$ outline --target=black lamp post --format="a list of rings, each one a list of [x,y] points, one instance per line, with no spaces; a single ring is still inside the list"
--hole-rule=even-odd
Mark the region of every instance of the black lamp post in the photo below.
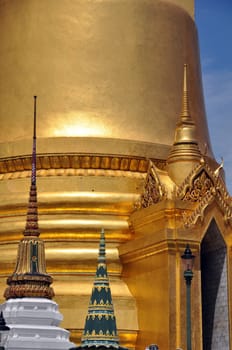
[[[8,332],[9,334],[10,328],[7,326],[6,325],[5,320],[3,316],[3,312],[1,310],[0,317],[0,350],[5,350],[4,344],[5,346],[8,336]]]
[[[148,350],[159,350],[159,349],[158,345],[154,344],[150,344],[152,345],[149,345]]]
[[[192,350],[191,341],[191,283],[193,276],[193,272],[192,272],[194,261],[195,256],[193,255],[189,246],[189,244],[187,244],[183,255],[181,256],[184,268],[184,276],[186,283],[186,328],[187,346],[187,350]]]

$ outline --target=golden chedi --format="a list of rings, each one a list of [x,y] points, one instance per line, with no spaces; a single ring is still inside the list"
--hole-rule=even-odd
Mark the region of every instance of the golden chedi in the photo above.
[[[54,296],[54,292],[51,286],[53,279],[46,271],[45,249],[43,240],[39,238],[40,234],[38,219],[38,214],[36,176],[36,96],[34,96],[34,121],[33,136],[31,181],[27,214],[25,229],[22,237],[18,245],[17,263],[14,270],[7,279],[7,287],[4,293],[5,301],[1,306],[1,311],[10,329],[6,342],[8,350],[24,350],[34,348],[39,350],[50,349],[70,349],[74,344],[69,341],[69,331],[58,327],[63,318],[59,311],[58,306],[55,302],[51,300]]]
[[[202,349],[202,345],[210,332],[202,321],[201,296],[207,296],[211,285],[202,289],[200,258],[201,251],[208,259],[208,227],[220,237],[221,231],[226,246],[230,244],[230,201],[221,175],[213,158],[207,127],[202,90],[197,32],[194,20],[194,1],[123,0],[36,0],[6,1],[0,0],[1,63],[0,80],[0,184],[1,290],[5,290],[6,278],[14,269],[17,247],[25,221],[28,183],[31,165],[30,149],[31,129],[31,96],[38,94],[37,152],[38,200],[41,237],[45,242],[47,271],[54,279],[55,298],[64,316],[63,326],[72,332],[72,338],[76,343],[80,341],[96,263],[99,229],[104,226],[107,242],[107,262],[121,345],[131,348],[142,349],[153,342],[165,349],[185,347],[184,308],[182,301],[185,297],[180,264],[180,257],[187,241],[197,258],[198,267],[193,288],[194,303],[193,310],[196,320],[193,332],[195,349]],[[182,160],[186,161],[183,151],[184,147],[175,141],[175,134],[180,126],[184,73],[183,64],[187,64],[187,85],[190,123],[195,131],[194,142],[195,156],[182,167]],[[181,178],[176,175],[180,169],[185,170]],[[181,148],[181,158],[177,157]]]

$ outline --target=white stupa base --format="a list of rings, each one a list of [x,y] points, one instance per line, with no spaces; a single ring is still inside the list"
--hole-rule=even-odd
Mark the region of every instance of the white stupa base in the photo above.
[[[76,345],[69,341],[69,332],[66,330],[59,327],[59,325],[63,317],[62,316],[58,309],[58,305],[54,301],[44,298],[18,298],[16,299],[9,299],[2,305],[2,309],[6,323],[9,326],[10,330],[7,343],[4,348],[7,350],[17,350],[28,349],[32,350],[36,349],[47,350],[59,350],[57,349],[67,350]]]

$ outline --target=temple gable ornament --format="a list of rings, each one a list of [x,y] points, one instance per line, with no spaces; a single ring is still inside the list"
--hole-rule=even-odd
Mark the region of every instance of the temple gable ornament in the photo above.
[[[198,219],[203,220],[204,214],[205,209],[215,200],[223,213],[225,222],[227,223],[231,223],[232,216],[230,195],[227,191],[223,180],[219,175],[219,170],[223,167],[220,165],[216,170],[212,170],[210,166],[202,159],[200,164],[195,167],[179,188],[176,194],[177,198],[182,200],[191,202],[193,206],[193,210],[189,216],[185,211],[183,216],[184,220],[184,225],[187,227],[191,226],[197,223]]]
[[[144,191],[141,197],[141,200],[140,207],[145,208],[157,203],[166,198],[166,191],[164,186],[161,182],[158,175],[156,168],[153,162],[151,161],[150,160],[149,164],[146,180],[145,179]]]
[[[203,158],[202,158],[199,164],[197,164],[183,182],[172,194],[172,198],[186,202],[190,203],[190,210],[183,212],[183,225],[186,227],[190,227],[196,224],[198,220],[203,221],[205,210],[214,200],[222,212],[226,223],[232,224],[232,216],[231,201],[229,193],[227,191],[224,181],[220,175],[221,165],[216,169],[212,169]],[[139,203],[135,203],[137,209],[145,208],[158,203],[163,200],[167,199],[168,195],[167,190],[164,184],[161,180],[156,167],[152,161],[150,161],[142,195]]]

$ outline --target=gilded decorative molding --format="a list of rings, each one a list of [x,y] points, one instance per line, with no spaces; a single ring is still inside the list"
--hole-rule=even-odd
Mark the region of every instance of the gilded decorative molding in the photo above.
[[[45,276],[39,275],[35,277],[28,274],[18,275],[13,277],[9,277],[8,280],[10,286],[5,289],[4,296],[6,299],[15,298],[31,297],[36,298],[45,298],[52,299],[54,296],[54,291],[50,286],[51,278]]]
[[[146,175],[145,173],[141,172],[124,171],[120,170],[94,169],[45,169],[37,171],[37,177],[68,176],[101,176],[120,177],[135,178],[144,179]],[[12,173],[0,174],[0,181],[3,180],[12,180],[20,178],[26,178],[30,177],[30,171],[23,171],[21,172],[16,172]]]
[[[42,170],[53,170],[56,172],[61,169],[65,170],[70,169],[74,170],[81,169],[90,169],[95,170],[99,169],[104,170],[116,170],[146,173],[150,162],[146,158],[138,157],[116,156],[88,154],[77,154],[59,154],[37,155],[37,164],[38,176],[41,169]],[[23,156],[19,157],[4,158],[0,159],[0,175],[6,175],[0,177],[0,179],[6,178],[7,174],[22,172],[31,170],[31,156]],[[153,159],[153,163],[160,169],[164,169],[166,165],[165,160]]]
[[[176,241],[172,239],[168,239],[162,240],[159,242],[151,243],[150,240],[148,245],[141,244],[143,246],[139,249],[133,250],[129,252],[123,253],[120,254],[120,259],[122,260],[123,264],[126,264],[139,261],[155,255],[158,254],[169,251],[170,252],[176,252]]]
[[[164,185],[161,182],[157,173],[156,167],[154,163],[150,161],[148,170],[146,180],[145,179],[144,191],[141,197],[141,208],[145,208],[157,203],[166,197],[166,193]]]

